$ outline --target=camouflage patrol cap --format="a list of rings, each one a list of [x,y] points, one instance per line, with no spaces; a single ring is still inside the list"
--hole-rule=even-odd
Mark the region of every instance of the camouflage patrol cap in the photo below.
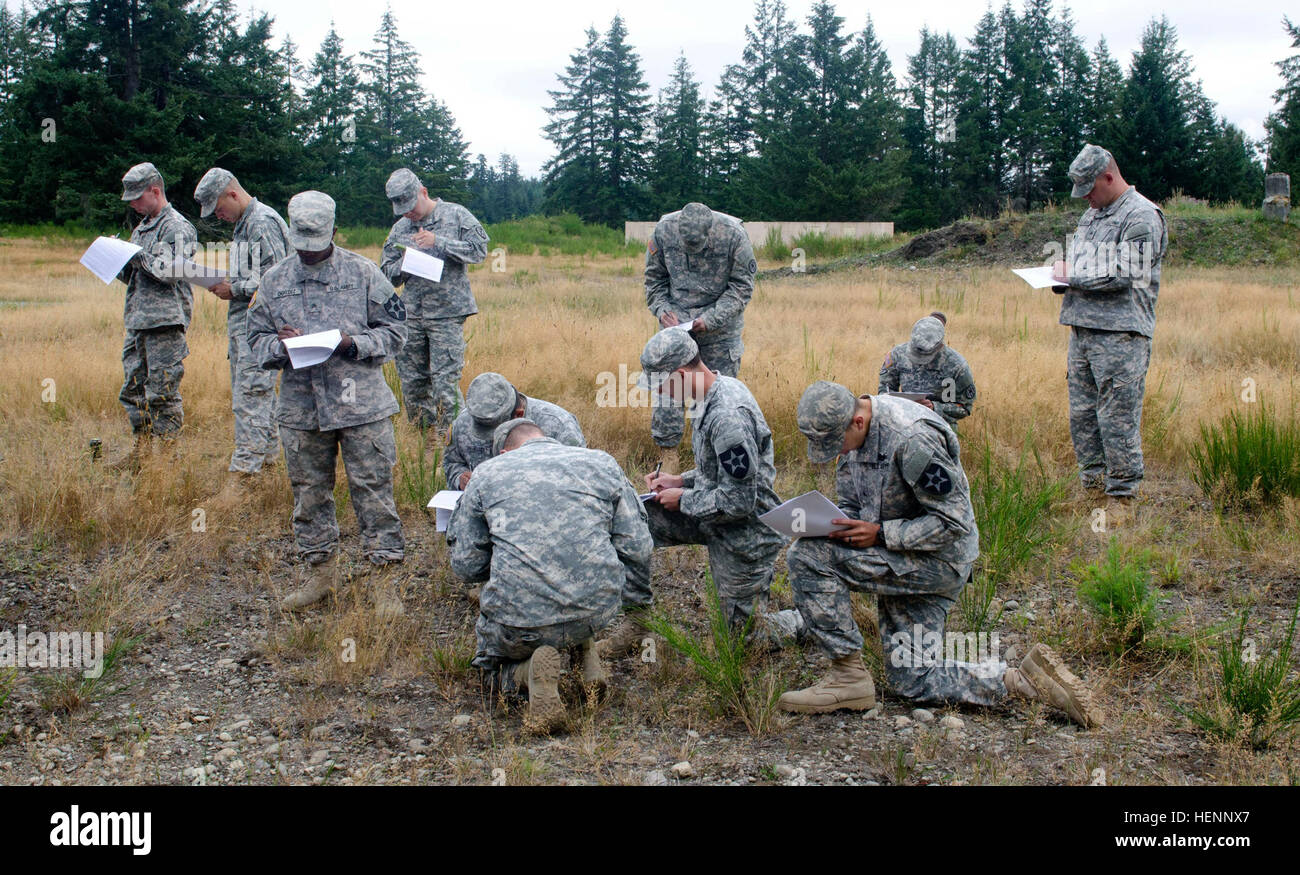
[[[533,420],[521,417],[508,420],[496,427],[492,434],[492,457],[498,456],[503,452],[505,443],[515,428],[526,425],[541,429]]]
[[[1087,143],[1069,166],[1068,173],[1069,177],[1074,184],[1071,197],[1080,198],[1087,196],[1091,191],[1098,176],[1105,171],[1113,159],[1111,153],[1099,146]]]
[[[517,403],[517,392],[510,382],[498,372],[484,372],[473,379],[466,394],[466,408],[470,415],[472,431],[479,440],[493,440],[494,429],[512,418]]]
[[[143,162],[130,168],[122,178],[123,188],[121,200],[127,202],[135,200],[145,193],[152,184],[163,185],[163,177],[151,162]]]
[[[386,194],[392,204],[394,215],[402,215],[414,209],[418,201],[420,191],[422,186],[417,176],[410,169],[402,168],[393,172],[388,179],[385,186]]]
[[[334,227],[335,203],[330,196],[320,191],[308,190],[295,195],[288,203],[290,245],[297,251],[319,252],[327,249],[331,244]]]
[[[213,167],[206,172],[199,182],[194,192],[194,197],[201,207],[201,217],[207,217],[213,212],[217,200],[225,191],[229,185],[236,178],[230,171],[217,167]]]
[[[820,464],[831,461],[839,455],[844,442],[845,434],[851,424],[858,400],[848,389],[839,384],[822,380],[814,383],[804,391],[797,408],[797,424],[800,431],[808,440],[808,457],[813,463]]]
[[[640,359],[642,373],[638,380],[638,386],[654,392],[676,370],[689,364],[699,355],[698,346],[688,331],[674,327],[664,329],[652,336],[643,349]]]
[[[679,230],[685,247],[689,252],[696,253],[703,250],[714,220],[713,211],[703,203],[693,202],[688,204],[682,209],[679,220]]]
[[[932,358],[939,351],[943,344],[945,333],[944,323],[934,316],[927,316],[917,321],[912,328],[909,349],[913,356],[922,359]]]

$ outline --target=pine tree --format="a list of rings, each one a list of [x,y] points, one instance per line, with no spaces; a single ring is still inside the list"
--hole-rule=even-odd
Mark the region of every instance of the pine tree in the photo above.
[[[1074,29],[1074,23],[1067,5],[1055,22],[1050,117],[1050,142],[1046,152],[1045,187],[1060,201],[1068,200],[1072,185],[1068,177],[1069,164],[1083,147],[1088,126],[1088,94],[1092,73],[1089,55]]]
[[[625,221],[646,215],[648,196],[646,186],[648,166],[645,150],[650,119],[649,88],[643,77],[639,56],[627,41],[628,34],[622,18],[616,15],[595,53],[594,77],[596,84],[595,131],[600,163],[601,185],[597,190],[594,211],[595,220],[618,228]]]
[[[1113,149],[1121,134],[1121,119],[1123,96],[1125,83],[1123,71],[1118,62],[1110,55],[1106,40],[1103,36],[1098,42],[1093,53],[1086,103],[1088,123],[1085,127],[1085,136],[1088,141]]]
[[[360,81],[351,56],[345,53],[341,38],[331,21],[331,26],[309,69],[310,84],[305,93],[309,121],[307,151],[314,165],[309,172],[314,177],[323,177],[320,185],[329,185],[336,192],[340,191],[339,180],[349,166],[357,137],[357,114],[360,107]]]
[[[960,205],[949,194],[953,179],[958,100],[957,80],[961,65],[961,57],[951,33],[939,34],[923,27],[918,52],[909,58],[904,137],[910,152],[908,168],[909,185],[901,203],[897,222],[905,228],[930,227],[950,221],[959,215]]]
[[[988,216],[996,214],[1008,189],[1008,173],[1004,133],[1010,98],[1005,53],[1005,18],[996,17],[990,7],[980,19],[969,48],[963,53],[957,83],[959,102],[955,150],[954,182],[959,192],[963,212]]]
[[[1300,180],[1300,52],[1276,63],[1283,77],[1283,86],[1274,93],[1274,101],[1279,107],[1266,119],[1268,167],[1269,172],[1282,172],[1290,174],[1295,179]],[[1283,26],[1292,40],[1291,47],[1300,50],[1300,27],[1284,17]]]
[[[1176,188],[1192,194],[1200,188],[1193,171],[1194,149],[1189,127],[1191,120],[1188,98],[1191,72],[1187,55],[1177,48],[1177,31],[1165,16],[1150,22],[1144,30],[1139,50],[1134,54],[1123,96],[1119,137],[1112,150],[1126,179],[1138,186],[1144,195],[1155,200],[1165,200]]]
[[[550,120],[545,129],[546,137],[556,146],[556,153],[545,165],[546,204],[549,211],[573,211],[588,221],[594,218],[592,208],[600,181],[600,157],[597,146],[597,105],[596,54],[600,36],[593,27],[586,31],[586,44],[572,55],[564,72],[557,75],[561,88],[547,92],[553,103],[547,110]]]
[[[702,150],[704,101],[699,94],[699,86],[683,53],[675,63],[669,86],[660,92],[654,116],[655,138],[650,176],[654,212],[663,213],[678,209],[685,203],[701,200],[704,195],[704,155]]]

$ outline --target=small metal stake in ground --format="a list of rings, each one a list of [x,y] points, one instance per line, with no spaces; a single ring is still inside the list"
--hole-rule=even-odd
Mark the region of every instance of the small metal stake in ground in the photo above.
[[[97,438],[89,439],[89,446],[92,462],[97,461],[100,459],[102,451],[102,440]]]

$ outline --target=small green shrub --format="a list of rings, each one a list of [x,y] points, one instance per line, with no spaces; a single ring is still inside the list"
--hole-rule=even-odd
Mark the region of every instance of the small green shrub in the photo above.
[[[1243,610],[1235,635],[1220,642],[1217,657],[1217,673],[1208,690],[1202,685],[1202,694],[1209,700],[1202,708],[1173,705],[1176,710],[1209,735],[1231,741],[1243,741],[1259,751],[1291,737],[1300,723],[1300,678],[1291,678],[1294,635],[1300,607],[1298,600],[1285,634],[1270,656],[1259,656],[1253,641],[1245,635],[1249,610]]]

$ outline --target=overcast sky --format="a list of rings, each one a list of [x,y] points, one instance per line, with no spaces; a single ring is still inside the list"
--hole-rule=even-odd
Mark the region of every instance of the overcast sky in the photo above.
[[[537,173],[553,151],[543,135],[550,90],[590,25],[603,33],[616,12],[622,14],[653,94],[666,84],[676,56],[683,51],[709,96],[726,64],[740,61],[745,26],[752,21],[753,0],[654,0],[650,2],[499,0],[482,4],[392,0],[391,5],[405,39],[420,51],[426,89],[449,106],[473,155],[483,152],[493,161],[502,151],[515,155],[525,176]],[[1257,141],[1264,136],[1263,121],[1274,106],[1272,96],[1282,82],[1275,63],[1293,52],[1280,22],[1284,13],[1282,2],[1202,0],[1078,0],[1072,5],[1077,31],[1091,50],[1102,35],[1126,71],[1148,20],[1166,14],[1178,30],[1180,47],[1192,57],[1194,72],[1221,113]],[[987,4],[978,0],[916,0],[906,3],[841,0],[835,4],[848,32],[862,29],[869,13],[901,84],[909,54],[916,52],[920,27],[951,31],[963,50]],[[236,0],[242,11],[263,10],[274,16],[277,43],[287,32],[300,47],[300,59],[308,64],[333,20],[350,54],[367,49],[382,14],[383,2],[363,3],[348,0]],[[814,0],[786,0],[792,18],[802,26]]]

